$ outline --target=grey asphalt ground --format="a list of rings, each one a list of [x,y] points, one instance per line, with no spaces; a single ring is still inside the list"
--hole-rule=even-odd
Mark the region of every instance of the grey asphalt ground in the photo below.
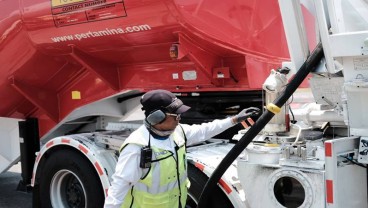
[[[19,182],[21,179],[21,168],[20,163],[18,163],[8,170],[7,172],[0,174],[0,208],[32,208],[32,193],[28,193],[22,192],[16,190]]]

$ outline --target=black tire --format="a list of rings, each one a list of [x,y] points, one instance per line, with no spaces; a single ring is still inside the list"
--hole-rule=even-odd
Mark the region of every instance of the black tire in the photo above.
[[[208,177],[202,172],[194,166],[192,165],[188,165],[188,176],[190,180],[191,185],[189,190],[188,193],[186,208],[193,208],[197,207],[197,202],[199,201],[200,195],[208,179]],[[213,190],[210,198],[208,203],[208,207],[215,208],[232,208],[234,207],[223,191],[217,186],[215,190]]]
[[[40,202],[41,208],[52,208],[50,207],[59,208],[102,208],[104,203],[104,195],[102,185],[95,169],[91,163],[83,154],[71,149],[60,149],[51,153],[42,164],[41,168],[38,174],[39,184]]]

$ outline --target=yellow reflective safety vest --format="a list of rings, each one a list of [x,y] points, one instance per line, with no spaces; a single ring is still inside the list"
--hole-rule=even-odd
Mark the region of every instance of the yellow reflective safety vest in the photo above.
[[[168,139],[172,139],[176,145],[175,149],[176,153],[166,150],[151,146],[152,152],[152,162],[147,174],[140,179],[128,192],[124,200],[122,207],[125,208],[184,208],[186,203],[187,195],[187,190],[190,185],[187,175],[186,146],[185,148],[186,140],[182,128],[176,128],[176,130],[172,133]],[[149,132],[145,127],[141,127],[130,135],[122,145],[121,150],[128,144],[136,144],[142,146],[148,146]],[[176,160],[174,154],[178,155]],[[150,139],[154,139],[152,135]]]

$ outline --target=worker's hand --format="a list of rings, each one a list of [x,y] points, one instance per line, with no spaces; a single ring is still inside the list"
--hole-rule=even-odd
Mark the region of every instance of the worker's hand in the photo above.
[[[232,119],[233,123],[235,124],[245,120],[251,116],[257,115],[260,111],[260,109],[255,107],[251,107],[249,108],[243,109],[239,114],[235,115]]]

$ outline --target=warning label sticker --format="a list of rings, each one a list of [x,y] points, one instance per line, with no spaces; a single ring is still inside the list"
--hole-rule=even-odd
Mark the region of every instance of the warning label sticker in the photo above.
[[[368,59],[366,58],[353,58],[353,63],[355,71],[356,70],[367,70],[368,68]]]
[[[89,22],[97,21],[127,16],[123,0],[51,0],[52,9],[52,13],[54,21],[56,27],[59,27]]]

